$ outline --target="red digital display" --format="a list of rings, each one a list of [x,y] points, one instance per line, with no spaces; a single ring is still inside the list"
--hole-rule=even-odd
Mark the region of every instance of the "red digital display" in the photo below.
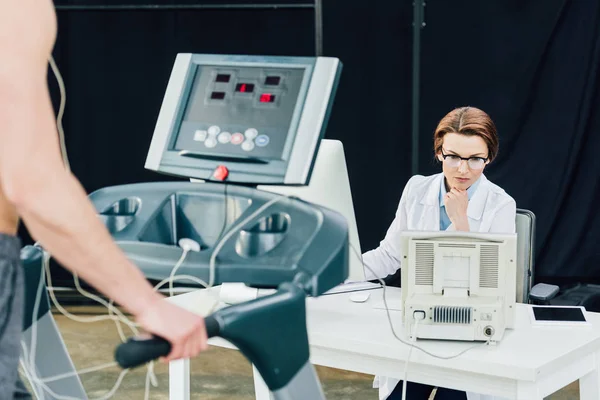
[[[236,92],[247,93],[252,93],[254,90],[254,84],[242,83],[238,83],[236,86]]]
[[[275,101],[275,95],[266,93],[260,95],[260,102],[267,103],[271,103]]]

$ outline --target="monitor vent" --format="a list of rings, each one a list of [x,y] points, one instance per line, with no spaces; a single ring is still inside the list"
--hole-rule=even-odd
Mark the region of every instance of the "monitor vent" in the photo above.
[[[475,244],[457,243],[440,243],[439,242],[438,247],[443,248],[456,248],[471,249],[475,249],[476,245]]]
[[[480,245],[480,273],[479,286],[482,288],[490,288],[494,289],[498,288],[498,278],[499,256],[499,250],[498,245]]]
[[[434,243],[416,243],[416,261],[415,259],[416,270],[415,285],[433,285],[434,254]]]
[[[440,324],[465,324],[467,325],[471,323],[472,311],[472,307],[448,306],[435,306],[433,312],[433,322]]]

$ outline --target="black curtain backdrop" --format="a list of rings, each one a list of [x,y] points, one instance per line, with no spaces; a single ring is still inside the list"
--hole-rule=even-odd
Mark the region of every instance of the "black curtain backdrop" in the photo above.
[[[518,207],[530,209],[537,215],[536,281],[559,283],[580,281],[600,283],[600,220],[594,207],[600,199],[600,119],[599,63],[600,55],[600,5],[598,0],[428,0],[425,10],[426,27],[422,30],[419,163],[421,175],[442,170],[432,157],[432,133],[439,119],[454,107],[465,105],[477,106],[488,112],[497,124],[501,138],[500,156],[486,171],[486,175],[516,199]],[[65,122],[68,149],[73,171],[88,192],[111,185],[175,179],[143,169],[157,115],[175,56],[181,52],[314,56],[314,17],[312,8],[263,10],[129,11],[59,11],[59,36],[54,55],[66,81],[68,98]],[[324,1],[324,55],[339,57],[345,66],[326,137],[344,141],[363,252],[377,246],[392,220],[404,185],[411,175],[412,0],[394,2]],[[58,107],[58,90],[50,77],[53,100]],[[86,4],[73,0],[61,4]],[[21,237],[30,240],[25,228]]]

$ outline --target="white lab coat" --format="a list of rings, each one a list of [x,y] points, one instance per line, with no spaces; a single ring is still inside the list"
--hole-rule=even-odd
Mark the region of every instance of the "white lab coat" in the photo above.
[[[440,231],[440,202],[439,197],[443,173],[430,176],[415,175],[409,180],[403,191],[396,214],[395,218],[378,248],[367,252],[363,255],[363,261],[376,275],[365,269],[366,279],[371,280],[393,274],[401,267],[401,257],[398,237],[401,232],[409,230],[426,231]],[[482,173],[479,185],[469,201],[467,213],[470,231],[475,232],[502,233],[514,233],[516,229],[516,201],[501,188],[491,182]],[[398,383],[398,379],[379,376],[375,378],[374,387],[379,389],[379,399],[384,400],[388,397]],[[469,400],[491,400],[495,398],[476,394],[468,394]],[[454,230],[453,225],[449,225],[448,230]]]

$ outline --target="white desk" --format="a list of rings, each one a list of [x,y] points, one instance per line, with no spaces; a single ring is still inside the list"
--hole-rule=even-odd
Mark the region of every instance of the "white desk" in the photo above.
[[[539,400],[579,379],[581,400],[600,400],[600,314],[590,313],[589,317],[593,327],[531,327],[525,305],[518,305],[515,330],[506,330],[505,338],[496,346],[482,346],[471,350],[457,358],[445,360],[435,358],[413,348],[408,369],[408,380],[416,382],[515,399]],[[409,348],[393,337],[385,311],[373,308],[374,302],[381,302],[382,290],[370,290],[371,296],[366,303],[352,303],[346,293],[307,299],[307,318],[312,364],[376,375],[394,376],[402,379]],[[170,363],[170,400],[189,400],[189,362],[185,360]],[[433,341],[417,341],[418,345],[437,355],[453,355],[474,344],[468,343]],[[208,297],[200,291],[174,297],[174,301],[192,310],[196,310]],[[255,373],[257,399],[262,400],[270,397],[260,377]],[[400,311],[390,311],[398,334],[403,338]],[[397,301],[400,296],[400,289],[387,288],[387,301]],[[210,343],[218,346],[234,348],[230,343],[215,337]]]

